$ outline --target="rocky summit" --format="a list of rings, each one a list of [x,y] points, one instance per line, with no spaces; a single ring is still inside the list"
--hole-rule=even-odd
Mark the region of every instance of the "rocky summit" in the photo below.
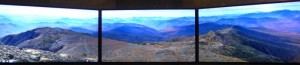
[[[200,35],[199,40],[200,41],[199,48],[200,52],[199,52],[200,61],[207,61],[207,59],[211,59],[211,60],[207,62],[217,62],[215,61],[222,62],[275,62],[279,63],[286,62],[297,62],[299,61],[295,61],[295,56],[296,58],[298,53],[299,55],[299,47],[294,45],[289,45],[291,44],[287,43],[291,41],[284,38],[280,38],[282,37],[267,34],[246,29],[238,26],[234,26],[232,27],[215,31],[211,31],[206,34],[202,35]],[[210,54],[205,54],[207,53],[212,53]],[[292,42],[295,43],[299,43],[297,42]],[[277,41],[272,41],[275,40]]]
[[[61,54],[57,54],[52,52],[40,50],[31,49],[27,48],[21,48],[13,46],[1,45],[0,46],[0,62],[14,63],[23,62],[86,62],[87,60],[74,57],[70,56],[62,56]]]
[[[59,28],[52,28],[46,27],[42,28],[38,28],[17,34],[4,36],[5,37],[0,38],[0,43],[4,44],[0,47],[1,48],[0,53],[1,56],[0,61],[7,62],[5,61],[16,60],[22,62],[48,62],[46,61],[53,62],[51,61],[56,62],[54,61],[61,62],[79,62],[83,61],[85,62],[87,61],[83,59],[87,59],[89,61],[97,62],[98,58],[98,38],[89,34],[77,32],[71,30]],[[31,59],[31,57],[36,57],[38,58]],[[9,49],[11,50],[6,50]],[[77,58],[72,58],[75,57]]]
[[[194,40],[195,39],[187,41],[189,40],[180,41],[184,39],[182,39],[178,41],[171,41],[151,43],[139,44],[130,43],[114,40],[103,38],[102,39],[102,61],[105,62],[194,62],[195,60],[195,44]],[[195,37],[190,37],[193,38]]]

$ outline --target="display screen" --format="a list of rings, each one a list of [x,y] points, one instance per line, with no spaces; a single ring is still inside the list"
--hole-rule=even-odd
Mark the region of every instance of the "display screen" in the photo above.
[[[178,10],[103,10],[102,13],[102,61],[105,62],[195,62],[195,10],[190,10],[186,9],[182,10]]]
[[[217,8],[199,9],[199,42],[200,40],[199,47],[199,61],[202,62],[262,62],[289,63],[300,62],[300,54],[299,56],[300,48],[300,6],[299,2],[287,2],[285,3],[262,4],[256,5],[238,6]]]
[[[61,8],[37,7],[31,6],[26,6],[4,5],[0,5],[0,63],[31,62],[98,62],[98,12],[99,11],[95,10],[71,9]]]

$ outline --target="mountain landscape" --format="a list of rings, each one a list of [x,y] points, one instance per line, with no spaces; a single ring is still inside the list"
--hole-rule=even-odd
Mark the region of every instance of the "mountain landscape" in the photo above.
[[[90,34],[77,32],[70,30],[58,28],[54,28],[46,27],[44,28],[39,28],[31,30],[18,34],[10,35],[0,38],[0,41],[3,45],[8,46],[14,46],[18,49],[19,48],[26,48],[35,50],[39,50],[38,53],[39,54],[43,52],[52,53],[53,55],[57,55],[59,58],[61,54],[62,55],[66,57],[73,57],[76,58],[81,59],[80,63],[81,62],[87,62],[82,60],[84,60],[88,60],[96,62],[98,58],[98,39],[97,37]],[[62,62],[58,59],[53,59],[53,61],[60,62]],[[61,61],[64,62],[75,62],[78,60],[74,60],[72,61]],[[44,55],[39,55],[41,56],[37,56],[37,57],[41,57]],[[26,60],[26,58],[22,58],[22,60]],[[15,61],[18,62],[24,62],[22,61]],[[61,59],[66,59],[68,60],[67,58],[63,58]],[[69,60],[73,60],[70,58],[69,58]],[[38,62],[40,61],[36,61],[34,62]],[[39,60],[41,59],[36,59]]]
[[[168,40],[175,38],[182,37],[190,36],[194,36],[195,34],[195,25],[192,21],[186,20],[188,21],[181,21],[182,19],[178,20],[181,22],[187,22],[188,24],[172,23],[170,23],[170,20],[160,21],[158,21],[162,23],[160,24],[166,24],[167,26],[160,29],[158,29],[150,27],[148,27],[152,25],[151,24],[147,24],[129,23],[103,23],[102,28],[102,37],[114,40],[124,41],[125,42],[138,43],[157,42]],[[187,18],[182,17],[182,18],[187,19],[193,19],[185,17]],[[157,25],[159,24],[155,24],[153,25]],[[174,18],[177,19],[179,18]],[[170,19],[173,20],[175,19]]]
[[[103,62],[191,62],[195,61],[195,18],[190,16],[166,17],[161,16],[158,14],[154,14],[158,16],[146,16],[150,14],[139,13],[141,14],[136,16],[123,18],[116,16],[113,18],[106,17],[104,16],[102,20],[102,58]],[[155,10],[155,12],[159,12],[159,10]],[[145,15],[145,16],[137,17],[141,15]],[[104,10],[103,14],[106,14]],[[139,12],[145,12],[141,11]],[[172,12],[174,11],[169,11]],[[170,13],[173,14],[175,13]]]
[[[269,12],[257,12],[239,15],[228,15],[212,16],[200,17],[199,20],[200,24],[199,25],[199,35],[200,33],[199,39],[200,43],[199,44],[199,51],[200,49],[199,58],[200,62],[261,62],[284,63],[299,63],[299,55],[300,51],[299,32],[300,27],[299,23],[300,23],[299,19],[300,11],[298,10],[277,10]],[[200,53],[204,51],[206,53]],[[211,60],[206,60],[209,59]]]
[[[115,23],[111,24],[109,23],[105,23],[103,24],[102,37],[105,39],[102,39],[102,60],[105,62],[189,62],[194,61],[195,54],[194,53],[195,49],[194,45],[195,41],[195,36],[194,38],[195,32],[195,24],[178,26],[167,27],[161,30],[156,29],[139,24],[131,23]],[[169,26],[171,26],[170,23]],[[181,21],[184,22],[186,21]],[[135,55],[130,55],[133,54]]]
[[[44,25],[32,24],[38,26],[32,26],[24,27],[24,24],[31,24],[29,23],[25,23],[21,24],[19,23],[15,23],[7,17],[6,18],[5,17],[6,21],[1,21],[0,25],[1,29],[0,36],[2,36],[0,39],[0,43],[2,43],[4,48],[8,46],[16,46],[11,48],[13,49],[11,50],[18,50],[25,53],[27,51],[25,50],[14,49],[15,47],[18,48],[26,48],[36,50],[38,50],[39,54],[43,54],[41,55],[37,55],[36,57],[48,56],[51,61],[40,61],[41,58],[32,61],[26,57],[18,56],[21,58],[14,58],[6,59],[4,58],[8,56],[1,56],[2,59],[0,61],[16,60],[13,62],[78,62],[86,62],[86,60],[93,62],[97,62],[98,56],[98,30],[93,30],[85,28],[81,26],[69,26],[69,28],[66,24],[64,28],[59,26],[63,23],[46,23],[49,25]],[[6,52],[3,54],[11,54],[7,52]],[[14,51],[10,52],[13,53],[17,53]],[[30,56],[31,54],[27,53],[26,54]],[[93,26],[97,29],[99,27]],[[66,57],[71,57],[69,58],[64,58]],[[61,60],[61,59],[65,59],[66,60]],[[42,24],[44,23],[40,23],[38,24]],[[12,55],[10,56],[14,56],[16,55]],[[59,55],[63,55],[62,57]],[[46,53],[51,53],[49,54]],[[57,55],[55,56],[52,55]]]
[[[6,9],[1,9],[0,14],[0,63],[20,63],[41,62],[98,62],[98,10],[83,10],[75,9],[53,8],[44,8],[28,6],[0,5],[0,8],[4,8]],[[29,12],[21,11],[25,9],[32,10]],[[68,14],[62,13],[60,12],[68,12]],[[75,15],[69,15],[71,14],[77,14]]]

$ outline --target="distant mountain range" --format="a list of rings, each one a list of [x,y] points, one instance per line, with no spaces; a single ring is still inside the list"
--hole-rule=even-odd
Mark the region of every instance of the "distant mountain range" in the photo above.
[[[203,24],[199,24],[199,34],[202,34],[200,35],[208,33],[210,31],[214,31],[224,29],[228,27],[230,27],[230,25],[221,25],[214,23],[201,23]]]
[[[160,31],[165,37],[168,37],[168,39],[176,38],[180,37],[195,36],[195,25],[186,25],[184,26],[177,26],[166,28]]]
[[[300,33],[300,29],[299,31],[300,25],[300,21],[299,23],[300,17],[300,11],[294,10],[279,10],[277,11],[267,12],[249,13],[250,14],[237,15],[231,16],[233,15],[214,16],[208,17],[200,17],[200,23],[213,22],[213,23],[222,24],[237,25],[245,27],[259,27],[276,30],[281,31],[288,31]]]
[[[70,29],[74,31],[90,34],[96,36],[98,36],[99,35],[95,33],[98,33],[98,18],[85,19],[67,18],[62,18],[51,20],[45,19],[38,19],[31,22],[24,21],[20,22],[14,19],[14,17],[6,16],[7,15],[2,15],[0,14],[0,33],[0,37],[2,37],[11,34],[16,34],[29,30],[42,27],[57,27],[66,29]]]
[[[138,43],[153,42],[157,42],[166,40],[178,37],[193,36],[194,36],[195,28],[193,24],[192,25],[178,26],[169,27],[162,30],[158,30],[148,27],[144,25],[137,24],[131,23],[115,23],[113,24],[104,24],[102,30],[102,37],[110,39],[122,41],[134,43]],[[166,29],[173,29],[170,31],[166,31]]]
[[[78,27],[72,27],[70,30],[77,32],[85,33],[95,36],[99,37],[98,36],[98,31],[94,31],[82,28]]]
[[[98,38],[99,37],[88,34],[74,31],[60,28],[55,28],[46,27],[42,28],[38,28],[17,34],[4,36],[5,37],[0,38],[0,43],[2,43],[5,45],[16,46],[22,48],[41,49],[39,50],[49,51],[61,54],[67,54],[67,55],[79,57],[84,58],[94,58],[98,59]]]
[[[239,17],[244,17],[259,18],[267,17],[278,18],[298,18],[299,14],[300,16],[300,11],[296,10],[276,10],[278,11],[264,12],[251,13],[247,14],[237,16]]]
[[[195,23],[195,18],[193,17],[186,17],[172,18],[168,18],[152,17],[136,17],[132,18],[128,18],[124,19],[119,18],[109,19],[103,19],[102,21],[105,27],[106,25],[104,24],[113,23],[131,23],[143,25],[157,30],[161,30],[167,27],[180,26],[191,25]]]
[[[276,10],[278,11],[264,12],[258,12],[245,14],[239,15],[225,15],[213,16],[199,17],[200,23],[210,22],[215,21],[217,21],[221,19],[225,19],[238,18],[284,18],[295,19],[299,19],[300,11],[296,10]]]
[[[163,38],[159,32],[159,31],[156,30],[145,26],[136,24],[137,25],[126,25],[118,27],[115,28],[109,31],[104,32],[102,33],[102,37],[103,37],[115,40],[130,42],[151,42],[162,41],[163,39]]]

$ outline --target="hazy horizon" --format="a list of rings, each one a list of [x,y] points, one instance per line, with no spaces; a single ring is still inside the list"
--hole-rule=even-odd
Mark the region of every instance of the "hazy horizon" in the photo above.
[[[300,10],[300,8],[298,7],[294,7],[296,6],[300,6],[299,2],[288,2],[286,3],[281,3],[265,4],[251,5],[239,6],[225,7],[215,8],[199,9],[199,13],[198,16],[201,17],[215,16],[230,15],[239,15],[251,13],[260,12],[270,12],[280,10]]]
[[[174,9],[175,10],[103,10],[102,13],[102,18],[125,18],[140,17],[194,17],[195,15],[194,10],[192,9],[182,9],[178,10]]]
[[[42,7],[28,6],[27,6],[5,5],[0,5],[0,23],[1,27],[0,37],[4,36],[2,35],[13,34],[17,34],[29,30],[41,27],[52,27],[67,28],[78,27],[94,31],[98,31],[98,11],[96,10],[74,9],[62,8]]]

